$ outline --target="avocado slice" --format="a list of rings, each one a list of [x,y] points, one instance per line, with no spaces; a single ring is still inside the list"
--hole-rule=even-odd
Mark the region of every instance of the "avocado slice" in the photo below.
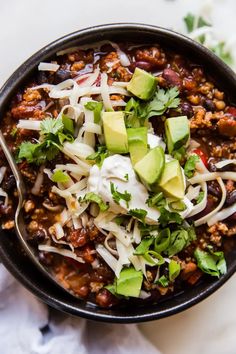
[[[165,164],[165,167],[160,180],[157,186],[157,190],[161,190],[167,196],[172,197],[177,199],[181,199],[184,197],[185,187],[182,170],[178,160],[171,160],[171,161]]]
[[[137,97],[143,100],[147,100],[151,98],[156,90],[157,82],[156,78],[151,74],[139,68],[135,68],[134,74],[133,75],[130,81],[127,86],[127,90]]]
[[[102,115],[103,127],[105,139],[106,146],[109,151],[115,153],[128,153],[128,140],[124,119],[124,112],[120,111],[115,111],[117,112],[103,112]]]
[[[175,150],[178,149],[188,141],[190,135],[190,131],[189,122],[187,116],[180,116],[178,117],[174,117],[166,119],[165,124],[165,131],[167,142],[168,152],[171,153]]]
[[[146,155],[148,150],[147,145],[147,128],[145,127],[141,127],[137,128],[128,128],[127,131],[128,139],[129,151],[132,163],[134,165]]]
[[[120,273],[120,275],[116,282],[116,293],[120,295],[127,296],[135,297],[139,297],[143,279],[143,276],[141,271],[137,271],[132,267],[128,268],[124,268]]]
[[[152,190],[155,186],[161,176],[162,173],[164,168],[165,162],[164,150],[160,147],[159,146],[149,151],[140,161],[135,164],[134,169],[138,175],[143,184],[148,188],[146,189]]]

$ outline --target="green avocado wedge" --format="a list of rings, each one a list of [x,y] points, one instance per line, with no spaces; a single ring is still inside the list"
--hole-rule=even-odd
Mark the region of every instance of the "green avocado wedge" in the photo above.
[[[116,293],[119,295],[134,297],[139,297],[143,279],[143,275],[141,271],[137,271],[132,267],[128,268],[124,268],[120,273],[119,277],[116,281]]]
[[[163,148],[158,146],[148,152],[140,161],[135,164],[134,169],[135,171],[138,175],[143,184],[145,185],[148,190],[153,190],[153,189],[157,183],[160,178],[164,168],[165,163],[165,159],[164,152]]]
[[[190,135],[190,131],[189,122],[187,116],[180,116],[178,117],[174,117],[166,119],[165,124],[165,132],[167,143],[168,151],[170,154],[175,150],[179,149],[182,146],[187,143],[188,140]]]
[[[139,68],[135,68],[134,74],[133,75],[130,81],[127,86],[127,90],[133,94],[135,96],[143,100],[148,100],[153,96],[157,86],[157,81],[155,77],[151,74]]]
[[[103,128],[104,132],[106,146],[109,151],[113,153],[128,153],[128,140],[127,133],[124,120],[124,112],[120,111],[115,111],[117,112],[103,112],[102,115]]]
[[[146,155],[148,151],[147,144],[147,128],[145,127],[140,127],[138,128],[129,128],[127,129],[128,141],[130,157],[133,165],[134,165],[139,161]]]
[[[171,197],[178,199],[182,199],[184,197],[185,187],[183,174],[178,160],[171,160],[171,161],[165,164],[165,167],[160,180],[157,186],[156,186],[158,191],[162,191],[166,196]]]

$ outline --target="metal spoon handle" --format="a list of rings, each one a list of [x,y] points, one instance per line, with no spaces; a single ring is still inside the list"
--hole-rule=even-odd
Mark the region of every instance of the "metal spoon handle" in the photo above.
[[[3,135],[1,131],[0,132],[0,145],[3,151],[11,169],[15,178],[18,192],[19,194],[19,205],[22,205],[22,203],[25,197],[26,191],[25,185],[22,177],[20,173],[16,163],[12,155]]]

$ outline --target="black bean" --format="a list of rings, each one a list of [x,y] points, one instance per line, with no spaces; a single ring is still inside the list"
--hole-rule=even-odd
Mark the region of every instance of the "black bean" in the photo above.
[[[185,115],[189,118],[191,118],[193,115],[194,114],[193,109],[190,103],[186,102],[183,102],[181,105],[181,110],[183,115]]]
[[[204,99],[203,103],[203,107],[208,111],[213,111],[211,112],[215,111],[215,105],[213,101],[209,99]]]
[[[208,168],[210,172],[216,172],[217,170],[216,166],[215,165],[214,159],[209,159],[208,164]]]
[[[3,184],[3,188],[5,191],[9,191],[13,189],[16,185],[15,179],[13,175],[8,176],[4,181]]]
[[[44,252],[39,252],[38,256],[40,263],[41,263],[46,266],[50,266],[52,263],[53,257],[50,253]]]
[[[38,229],[38,230],[32,233],[28,239],[28,243],[29,241],[31,245],[35,245],[35,246],[43,242],[45,239],[47,235],[45,230],[43,229]]]
[[[54,84],[57,84],[61,82],[71,78],[71,72],[67,70],[59,69],[54,75]]]
[[[47,73],[43,71],[39,71],[37,74],[37,83],[40,85],[46,83],[48,83],[49,79],[48,81],[48,73]]]
[[[222,197],[221,196],[221,192],[222,193],[218,183],[214,181],[210,181],[208,184],[208,192],[212,195],[218,198]]]
[[[236,190],[231,191],[233,192],[227,193],[225,204],[228,206],[229,206],[235,203],[236,201]]]

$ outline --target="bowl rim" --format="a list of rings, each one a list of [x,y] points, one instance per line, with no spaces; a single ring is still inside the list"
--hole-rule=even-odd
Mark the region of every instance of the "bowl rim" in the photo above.
[[[26,78],[33,69],[35,69],[40,61],[55,54],[59,50],[71,47],[71,42],[80,41],[81,38],[91,38],[96,37],[99,32],[102,38],[104,34],[108,37],[110,31],[115,31],[120,35],[125,32],[130,31],[135,31],[149,34],[165,36],[182,42],[186,46],[198,52],[200,57],[206,56],[209,62],[214,62],[224,74],[226,79],[236,86],[236,74],[220,59],[211,51],[189,38],[177,32],[162,27],[138,23],[113,23],[89,27],[68,34],[50,43],[42,48],[34,54],[21,65],[16,70],[5,83],[0,90],[0,110],[4,110],[13,92]],[[121,323],[136,323],[154,320],[173,315],[187,309],[203,300],[214,292],[221,286],[233,275],[236,270],[236,261],[232,264],[225,275],[213,282],[204,290],[199,292],[194,296],[180,303],[163,310],[156,310],[150,313],[146,313],[135,315],[132,314],[127,316],[117,315],[109,311],[106,313],[98,313],[92,309],[81,308],[72,306],[49,295],[36,284],[29,279],[18,269],[17,264],[5,251],[1,244],[0,239],[0,256],[3,263],[13,276],[19,280],[25,287],[42,300],[49,305],[61,311],[89,319],[106,322]],[[90,42],[98,42],[96,40]]]

